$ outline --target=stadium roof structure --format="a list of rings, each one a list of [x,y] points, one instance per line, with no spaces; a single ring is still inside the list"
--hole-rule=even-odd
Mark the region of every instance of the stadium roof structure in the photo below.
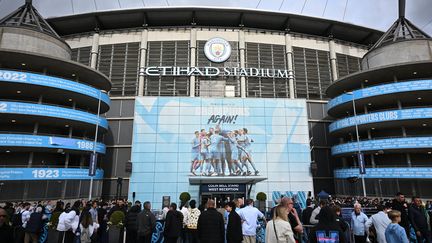
[[[70,35],[98,30],[111,30],[127,28],[154,27],[182,27],[189,26],[206,27],[229,28],[240,28],[244,27],[264,30],[285,31],[325,37],[332,37],[341,40],[363,45],[372,45],[382,36],[383,32],[374,29],[337,21],[287,13],[252,9],[207,7],[186,6],[184,7],[150,7],[130,9],[102,11],[51,18],[47,18],[47,22],[61,35]]]
[[[427,39],[431,37],[419,28],[412,24],[409,20],[405,18],[405,0],[399,0],[399,17],[374,45],[370,50],[371,51],[380,47],[399,41],[417,39]]]
[[[24,5],[19,8],[11,13],[0,20],[0,26],[19,27],[36,30],[60,39],[59,35],[56,32],[46,21],[39,13],[32,4],[32,0],[26,0]]]

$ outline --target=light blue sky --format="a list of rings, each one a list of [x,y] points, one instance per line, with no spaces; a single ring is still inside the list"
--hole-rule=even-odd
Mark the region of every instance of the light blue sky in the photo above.
[[[275,11],[279,11],[336,20],[356,24],[385,31],[397,18],[398,0],[260,0],[239,0],[235,1],[225,0],[33,0],[34,4],[44,17],[50,17],[66,15],[77,13],[100,11],[123,8],[133,8],[169,6],[206,6],[221,7],[254,8]],[[432,36],[432,0],[407,0],[406,13],[407,18],[417,26]],[[0,0],[0,17],[4,16],[24,3],[24,0]]]

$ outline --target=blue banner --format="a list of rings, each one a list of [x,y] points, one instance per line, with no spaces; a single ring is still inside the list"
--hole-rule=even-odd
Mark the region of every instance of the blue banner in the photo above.
[[[412,168],[414,167],[408,167],[404,168],[366,168],[366,173],[363,178],[368,178],[372,179],[375,178],[382,179],[387,178],[410,179],[414,178],[419,179],[432,179],[432,168],[430,167]],[[349,169],[338,169],[334,171],[335,178],[340,179],[344,179],[352,177],[360,177],[358,168],[351,168]]]
[[[362,174],[366,174],[365,167],[364,154],[362,153],[358,153],[357,155],[359,167],[359,173]]]
[[[90,180],[91,176],[88,176],[88,169],[68,168],[0,168],[0,181],[26,180],[80,180]],[[103,170],[97,168],[95,176],[94,175],[93,179],[103,179]]]
[[[108,95],[93,87],[80,83],[60,78],[43,75],[30,73],[26,72],[20,72],[0,69],[0,82],[12,82],[28,84],[50,87],[60,89],[66,90],[85,95],[98,99],[101,97],[101,101],[110,106],[110,100]]]
[[[328,102],[327,107],[327,111],[339,105],[344,103],[351,102],[353,98],[356,100],[365,98],[370,97],[384,95],[388,94],[405,92],[425,90],[432,90],[432,80],[418,80],[416,81],[402,82],[380,85],[354,91],[353,90],[353,94],[345,94],[338,96]]]
[[[409,149],[432,148],[432,137],[409,137],[405,138],[396,138],[384,139],[361,141],[360,144],[360,151],[374,151],[378,150],[399,149]],[[353,153],[358,151],[357,142],[351,142],[347,143],[338,145],[332,147],[332,155],[335,155],[347,153]]]
[[[11,147],[35,147],[52,148],[65,149],[87,151],[93,151],[94,147],[94,142],[92,141],[75,139],[71,138],[54,137],[46,136],[31,135],[19,134],[0,134],[0,146]],[[104,154],[106,149],[104,144],[100,143],[97,143],[96,148],[96,152]]]
[[[390,110],[390,111],[377,112],[361,115],[356,116],[358,117],[351,117],[339,120],[334,122],[329,125],[329,131],[332,132],[339,129],[355,126],[356,124],[361,125],[365,124],[383,122],[399,120],[420,119],[432,119],[432,108],[418,108],[416,109]]]
[[[0,113],[22,114],[27,115],[31,115],[53,117],[78,121],[97,125],[99,119],[99,126],[108,129],[108,123],[106,119],[98,116],[93,114],[77,110],[54,106],[37,104],[28,103],[14,102],[0,101]]]

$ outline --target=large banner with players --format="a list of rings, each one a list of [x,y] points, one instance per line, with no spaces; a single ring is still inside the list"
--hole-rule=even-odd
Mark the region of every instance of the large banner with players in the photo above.
[[[257,184],[257,190],[262,186],[262,191],[268,192],[277,191],[312,191],[312,178],[310,174],[310,152],[306,104],[305,100],[281,99],[202,98],[176,97],[136,97],[132,155],[133,172],[131,177],[129,193],[135,192],[138,194],[153,193],[155,200],[160,201],[163,195],[170,195],[175,198],[183,191],[198,191],[199,186],[195,188],[188,183],[188,178],[193,177],[207,178],[218,177],[240,178],[251,177],[260,177],[268,179]]]

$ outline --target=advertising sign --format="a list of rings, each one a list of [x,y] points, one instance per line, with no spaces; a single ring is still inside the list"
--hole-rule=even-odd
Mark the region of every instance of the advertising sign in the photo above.
[[[11,147],[38,147],[51,148],[68,149],[75,150],[94,151],[94,141],[83,140],[68,138],[59,137],[39,136],[35,135],[15,134],[0,134],[0,146]],[[105,153],[105,145],[101,143],[96,143],[96,152],[101,153]]]
[[[136,100],[132,152],[133,171],[130,181],[130,191],[136,191],[138,200],[146,200],[147,195],[155,195],[150,200],[159,203],[163,195],[177,198],[181,192],[188,191],[193,197],[198,198],[199,185],[190,185],[189,179],[198,180],[205,184],[217,183],[206,181],[211,179],[226,178],[232,184],[252,183],[257,177],[265,180],[256,184],[256,190],[267,192],[269,196],[273,191],[285,191],[291,187],[304,191],[312,191],[312,178],[310,174],[310,150],[307,117],[306,101],[291,99],[251,99],[229,98],[149,97],[138,97]],[[173,181],[177,186],[173,187]]]
[[[338,96],[331,100],[329,102],[327,106],[327,110],[329,110],[336,106],[344,103],[351,102],[353,98],[356,100],[364,98],[383,95],[395,93],[415,91],[426,90],[432,90],[432,80],[415,80],[417,81],[400,82],[381,85],[374,86],[354,91],[353,94],[345,94]]]
[[[101,96],[101,101],[109,105],[110,101],[108,95],[93,87],[80,83],[60,78],[43,75],[24,72],[20,72],[0,69],[0,82],[12,82],[28,84],[50,87],[60,89],[66,90],[78,93],[92,97],[98,100]]]
[[[360,151],[370,151],[392,149],[409,149],[428,148],[432,148],[432,137],[408,137],[406,138],[398,138],[380,139],[374,140],[360,141]],[[348,143],[337,145],[332,147],[332,155],[336,155],[346,153],[352,153],[358,150],[357,142]]]
[[[366,168],[367,172],[364,176],[364,178],[369,178],[374,179],[372,178],[383,179],[389,178],[410,179],[414,179],[412,178],[421,179],[432,179],[432,167],[423,167],[415,168],[411,167],[407,168],[397,167],[399,168]],[[334,171],[335,178],[342,179],[353,177],[359,177],[359,170],[355,168],[349,169],[338,169]]]
[[[84,122],[88,123],[95,124],[99,122],[99,125],[107,129],[108,127],[108,123],[106,119],[93,114],[77,110],[60,107],[47,105],[35,104],[30,103],[16,102],[0,101],[0,113],[5,113],[18,114],[29,115],[42,116],[53,117]]]
[[[330,124],[329,127],[329,131],[332,132],[339,129],[347,127],[351,127],[356,125],[356,120],[358,125],[381,122],[401,120],[420,119],[432,119],[432,108],[417,108],[415,109],[411,109],[393,110],[381,112],[376,112],[360,115],[339,120]]]
[[[90,155],[89,172],[89,176],[95,176],[96,172],[97,164],[97,153],[93,153]]]
[[[225,193],[242,192],[246,192],[246,188],[245,184],[202,184],[200,188],[201,192],[221,193]]]
[[[0,168],[0,181],[27,180],[76,180],[80,179],[85,180],[89,180],[91,176],[88,176],[88,169],[66,168]],[[95,171],[95,175],[94,179],[103,179],[103,170],[98,169]]]
[[[366,174],[365,166],[364,155],[363,153],[358,153],[357,156],[358,157],[359,171],[360,174]]]

